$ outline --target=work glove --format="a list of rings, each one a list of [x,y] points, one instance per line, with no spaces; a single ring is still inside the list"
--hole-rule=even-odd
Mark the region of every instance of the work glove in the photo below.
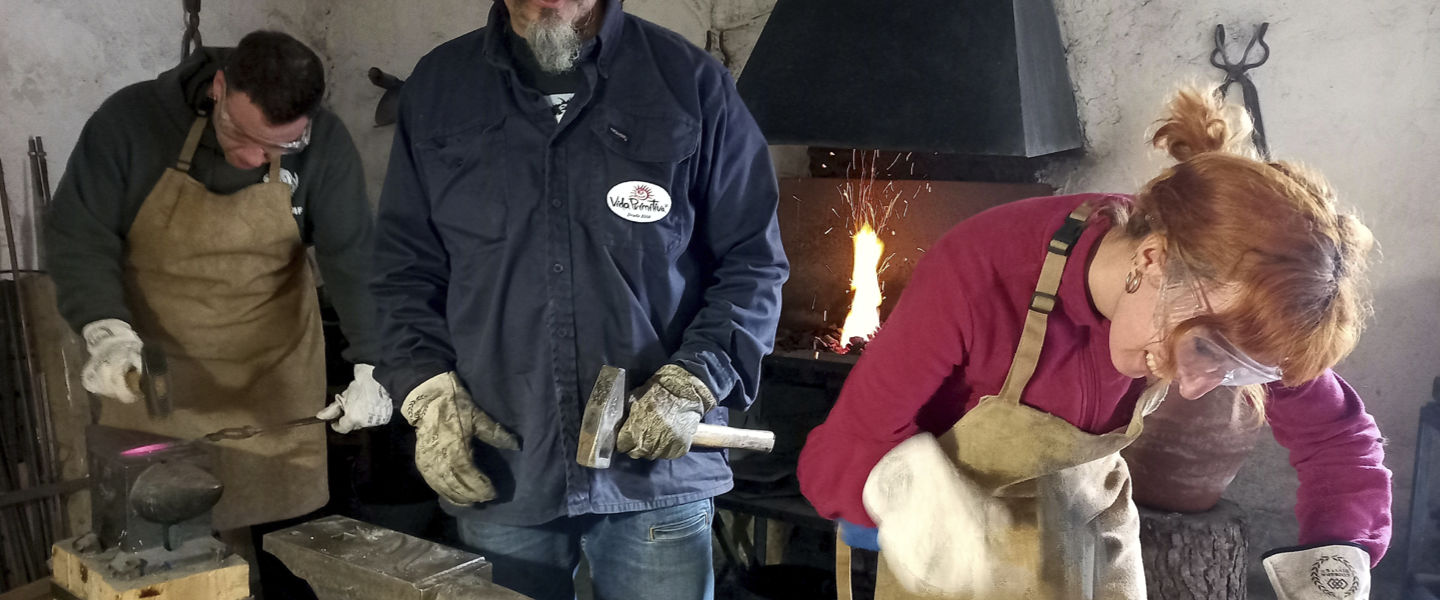
[[[1011,519],[1005,507],[953,464],[934,436],[923,432],[906,440],[886,454],[869,473],[861,495],[864,506],[877,525],[881,556],[900,585],[917,595],[944,597],[1020,597],[1024,595],[997,593],[1013,567],[1003,564],[989,534],[1007,532]]]
[[[354,378],[343,392],[335,396],[334,401],[319,412],[315,417],[326,420],[336,420],[331,426],[338,433],[345,434],[357,429],[383,425],[390,421],[393,411],[393,404],[387,392],[373,377],[374,366],[366,364],[355,364],[354,369]]]
[[[416,429],[416,465],[429,486],[449,502],[462,506],[492,500],[497,496],[490,479],[475,466],[470,445],[472,437],[499,449],[519,450],[519,442],[515,436],[477,407],[455,373],[451,371],[433,377],[411,391],[401,406],[401,413]]]
[[[1300,549],[1284,549],[1266,553],[1262,562],[1278,600],[1363,600],[1370,598],[1370,557],[1367,551],[1357,546],[1346,544],[1333,544]]]
[[[142,368],[142,341],[129,323],[118,319],[105,319],[89,323],[82,328],[82,336],[85,340],[89,357],[82,371],[82,385],[86,390],[99,396],[116,399],[123,403],[133,403],[141,398],[140,379]]]
[[[675,459],[687,453],[702,416],[717,405],[717,401],[704,383],[684,368],[674,364],[662,366],[642,388],[640,398],[631,404],[628,417],[616,437],[616,450],[636,459]]]

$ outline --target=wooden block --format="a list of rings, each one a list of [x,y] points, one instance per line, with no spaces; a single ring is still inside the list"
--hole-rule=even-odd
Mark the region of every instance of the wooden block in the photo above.
[[[1231,501],[1223,500],[1213,509],[1203,513],[1184,514],[1140,509],[1140,539],[1148,598],[1160,600],[1240,600],[1245,598],[1248,558],[1244,512]]]
[[[72,539],[52,545],[52,577],[57,585],[81,600],[241,600],[249,596],[249,565],[237,555],[230,555],[222,561],[201,563],[128,580],[109,581],[105,561],[99,558],[79,555],[70,550]]]

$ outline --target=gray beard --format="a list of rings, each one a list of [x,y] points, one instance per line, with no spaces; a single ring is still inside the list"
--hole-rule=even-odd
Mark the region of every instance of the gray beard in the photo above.
[[[547,73],[563,73],[572,70],[578,57],[582,41],[580,34],[572,24],[563,22],[555,11],[548,9],[542,12],[541,19],[530,27],[527,42],[538,61],[540,68]]]

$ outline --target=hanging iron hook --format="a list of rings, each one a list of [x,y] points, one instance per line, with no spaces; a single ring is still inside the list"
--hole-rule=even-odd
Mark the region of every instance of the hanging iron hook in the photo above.
[[[1210,56],[1211,64],[1226,73],[1226,77],[1215,92],[1222,98],[1227,97],[1229,86],[1233,83],[1240,83],[1242,90],[1246,108],[1253,122],[1252,140],[1257,150],[1264,159],[1268,161],[1270,156],[1263,120],[1260,110],[1258,92],[1247,72],[1266,63],[1270,56],[1270,47],[1263,39],[1270,23],[1264,22],[1258,26],[1254,35],[1247,44],[1239,62],[1232,62],[1226,50],[1226,38],[1224,26],[1217,23],[1215,30],[1215,47]],[[1251,62],[1251,52],[1258,45],[1262,51],[1255,62]]]
[[[201,0],[182,0],[182,5],[185,12],[185,29],[182,39],[182,61],[187,58],[194,50],[199,48],[203,45],[199,28],[199,15],[201,8]]]

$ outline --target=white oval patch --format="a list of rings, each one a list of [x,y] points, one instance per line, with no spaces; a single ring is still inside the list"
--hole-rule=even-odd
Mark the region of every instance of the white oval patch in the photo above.
[[[669,194],[661,185],[640,181],[628,181],[613,186],[605,198],[607,205],[614,214],[631,222],[646,223],[655,222],[667,216],[671,209],[672,202]]]

